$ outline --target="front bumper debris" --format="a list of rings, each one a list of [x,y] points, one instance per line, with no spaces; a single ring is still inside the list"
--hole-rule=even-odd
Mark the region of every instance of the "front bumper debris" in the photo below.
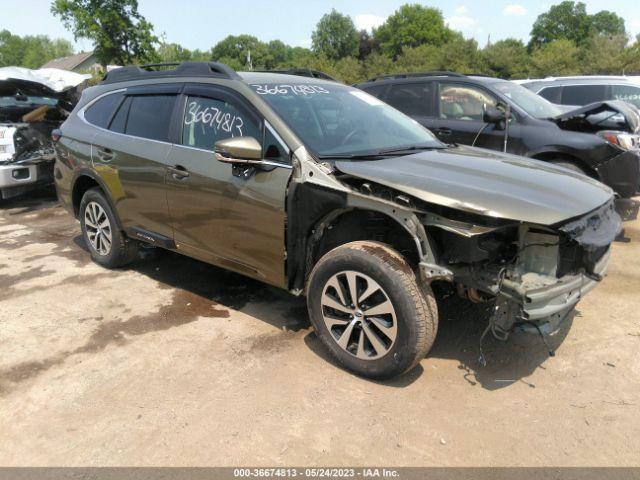
[[[565,318],[567,313],[579,302],[581,298],[594,288],[598,282],[596,278],[605,276],[610,262],[611,252],[610,247],[595,265],[594,272],[597,276],[588,276],[582,273],[575,275],[568,275],[558,280],[554,285],[536,288],[529,288],[524,285],[505,279],[502,286],[501,293],[498,303],[502,308],[498,309],[498,318],[503,310],[513,308],[509,303],[515,303],[523,322],[521,328],[532,333],[537,333],[537,329],[528,322],[535,323],[546,335],[558,329],[560,321]],[[498,325],[508,323],[508,319],[495,318]]]
[[[0,165],[0,198],[5,199],[20,195],[29,191],[50,183],[53,181],[53,173],[54,159],[41,160],[35,161],[9,163]]]
[[[640,152],[636,151],[625,151],[615,156],[598,166],[596,170],[603,182],[608,185],[622,198],[629,198],[635,195],[639,188],[640,184]]]

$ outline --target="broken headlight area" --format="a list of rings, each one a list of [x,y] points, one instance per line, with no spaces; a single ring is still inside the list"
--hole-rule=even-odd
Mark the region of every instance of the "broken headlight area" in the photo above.
[[[459,294],[473,301],[492,301],[496,303],[489,327],[496,338],[505,339],[516,328],[532,333],[549,334],[554,332],[581,298],[601,280],[608,266],[611,243],[619,232],[621,221],[613,207],[612,201],[592,212],[558,226],[550,227],[514,223],[500,226],[482,226],[468,224],[463,230],[460,224],[454,230],[449,222],[438,223],[433,217],[427,221],[427,228],[438,246],[438,262],[452,271]]]
[[[53,161],[55,157],[54,149],[50,134],[52,127],[46,124],[14,124],[8,125],[0,126],[1,135],[0,164],[17,163],[35,163],[49,161]]]

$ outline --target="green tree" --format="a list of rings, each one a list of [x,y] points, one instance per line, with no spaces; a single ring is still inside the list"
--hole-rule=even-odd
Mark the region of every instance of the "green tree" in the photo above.
[[[61,39],[57,39],[51,40],[48,36],[42,35],[21,37],[13,34],[6,30],[0,31],[0,66],[21,66],[29,68],[38,68],[50,60],[66,56],[73,54],[73,47],[69,41]]]
[[[245,69],[249,68],[248,61],[250,55],[252,67],[261,68],[264,66],[264,58],[266,54],[266,47],[264,43],[259,40],[254,36],[244,34],[239,36],[230,35],[216,44],[211,51],[211,60],[226,63],[232,63],[228,66],[238,69]]]
[[[449,42],[439,46],[426,44],[415,47],[405,47],[402,53],[397,59],[395,69],[404,72],[411,71],[416,72],[434,70],[445,70],[463,73],[476,73],[482,70],[482,61],[477,46],[477,42],[472,39],[467,40],[457,33]]]
[[[626,32],[624,19],[612,12],[604,10],[591,16],[591,27],[592,33],[609,36],[626,36]]]
[[[556,76],[574,75],[581,73],[581,65],[580,50],[572,41],[565,39],[560,39],[545,44],[533,51],[531,55],[531,72],[533,76],[543,77],[551,75]]]
[[[332,60],[338,60],[342,58],[350,56],[357,57],[359,45],[359,35],[351,18],[333,10],[329,13],[324,15],[318,23],[315,30],[312,34],[312,48],[315,53],[319,55],[323,55]]]
[[[625,69],[625,48],[628,42],[627,36],[623,35],[607,36],[601,35],[591,35],[584,51],[581,73],[586,74],[623,74]]]
[[[363,60],[368,56],[374,52],[379,51],[379,45],[373,36],[366,30],[360,30],[359,35],[359,48],[358,59]]]
[[[157,57],[154,47],[158,40],[153,33],[153,27],[138,11],[138,0],[54,0],[51,9],[52,13],[61,18],[66,28],[72,31],[76,39],[85,38],[94,41],[94,55],[103,66],[114,63],[123,65],[136,62],[155,61]]]
[[[192,53],[187,49],[176,43],[169,43],[162,41],[159,46],[157,50],[157,54],[160,61],[168,63],[188,61],[192,59]]]
[[[505,79],[516,78],[524,78],[528,75],[529,67],[529,57],[526,46],[521,40],[517,39],[508,38],[486,46],[481,53],[486,73]]]
[[[374,52],[363,61],[363,79],[369,79],[380,75],[387,74],[397,73],[398,66],[391,58],[378,52]]]
[[[265,53],[263,61],[264,65],[264,68],[269,70],[277,68],[287,64],[291,56],[291,47],[278,40],[272,40],[265,45]]]
[[[566,0],[553,6],[546,12],[538,16],[532,27],[531,38],[529,45],[530,49],[556,40],[565,39],[573,41],[577,45],[584,45],[592,34],[615,35],[626,35],[624,20],[611,11],[601,11],[593,15],[587,14],[585,3]]]
[[[417,4],[407,4],[402,6],[393,14],[378,28],[374,30],[374,37],[384,53],[394,58],[398,56],[404,47],[415,47],[426,44],[440,46],[453,38],[453,32],[445,24],[442,14],[439,10]]]

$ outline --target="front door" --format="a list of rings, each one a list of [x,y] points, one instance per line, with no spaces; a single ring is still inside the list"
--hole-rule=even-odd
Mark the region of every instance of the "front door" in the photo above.
[[[502,150],[504,138],[504,125],[487,124],[483,120],[483,114],[485,107],[496,108],[497,99],[485,90],[472,85],[454,82],[440,82],[438,96],[438,114],[437,127],[432,129],[440,140],[447,143],[456,143],[498,150]]]
[[[166,179],[167,199],[173,227],[173,235],[178,249],[199,258],[279,286],[285,286],[285,205],[286,189],[291,172],[288,150],[276,137],[255,110],[238,93],[219,87],[188,84],[184,91],[180,141],[172,150],[168,159],[169,166]],[[263,154],[276,165],[267,170],[253,169],[244,170],[216,160],[213,153],[214,144],[219,140],[238,136],[252,136],[263,144]]]

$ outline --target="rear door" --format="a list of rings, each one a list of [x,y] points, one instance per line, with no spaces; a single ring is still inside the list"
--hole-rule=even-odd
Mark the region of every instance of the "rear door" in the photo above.
[[[180,140],[168,157],[169,167],[166,179],[168,203],[174,231],[174,238],[178,248],[195,257],[280,286],[284,286],[285,244],[285,193],[291,172],[290,153],[286,146],[245,99],[232,90],[217,86],[193,84],[186,86],[181,102]],[[263,156],[274,165],[266,169],[241,169],[214,159],[213,148],[218,140],[240,136],[254,137],[263,144]]]
[[[92,159],[94,167],[108,186],[124,228],[159,235],[170,241],[172,230],[166,199],[165,180],[167,168],[167,160],[172,148],[170,137],[171,119],[177,104],[179,85],[158,85],[127,89],[123,94],[117,109],[108,122],[108,128],[98,128],[92,147]]]
[[[389,104],[395,108],[410,116],[424,126],[435,131],[438,127],[435,116],[435,89],[436,83],[429,81],[414,81],[416,82],[400,83],[390,85],[384,99]]]

